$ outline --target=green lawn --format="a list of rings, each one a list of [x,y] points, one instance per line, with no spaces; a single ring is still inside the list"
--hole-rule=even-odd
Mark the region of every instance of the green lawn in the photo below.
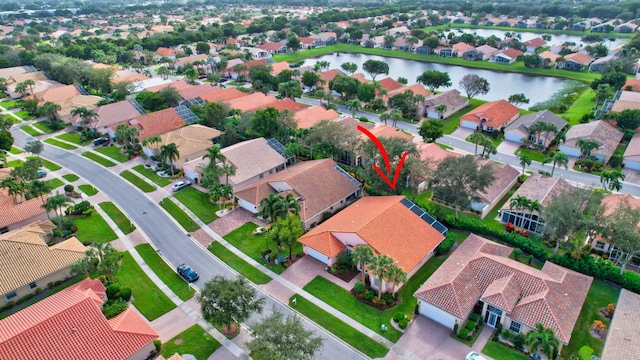
[[[21,100],[7,100],[9,101],[4,101],[0,102],[0,106],[6,109],[6,110],[10,110],[15,108],[22,107],[23,103],[23,101]]]
[[[529,357],[523,353],[516,350],[510,348],[500,343],[489,340],[484,347],[481,352],[485,354],[496,360],[529,360]],[[565,350],[563,347],[563,354]]]
[[[106,159],[105,158],[90,151],[88,151],[81,154],[84,156],[106,167],[112,167],[116,165],[116,163]]]
[[[568,121],[569,125],[575,125],[579,124],[579,119],[586,114],[592,112],[595,105],[595,101],[596,93],[593,89],[589,88],[581,94],[578,98],[569,108],[565,113],[563,113],[558,115]]]
[[[169,198],[165,198],[159,203],[161,207],[163,207],[186,231],[191,232],[198,230],[200,227],[179,207]]]
[[[86,140],[83,144],[80,140],[80,135],[76,132],[67,132],[56,136],[56,138],[80,145],[85,145],[89,143],[91,142]]]
[[[120,148],[112,145],[108,147],[101,147],[94,149],[95,151],[105,155],[117,161],[122,163],[127,161],[128,159],[127,155],[123,154],[120,152]]]
[[[62,167],[48,160],[43,158],[39,158],[45,168],[51,171],[56,171],[62,169]],[[30,156],[26,158],[29,159],[35,159],[38,157],[34,156]]]
[[[277,248],[275,242],[268,235],[265,241],[265,236],[253,236],[252,231],[259,226],[251,222],[249,222],[244,224],[239,228],[224,236],[224,239],[241,251],[253,259],[276,273],[280,274],[285,270],[282,266],[267,262],[262,258],[260,253],[266,250],[266,241],[270,245],[268,246],[272,251],[272,260],[276,256],[275,252]],[[302,254],[302,246],[298,243],[293,249],[293,253]],[[288,256],[288,248],[282,251],[285,256]]]
[[[389,349],[353,328],[331,314],[325,311],[302,296],[295,294],[290,298],[289,303],[290,306],[352,346],[371,358],[382,358],[388,353]],[[296,298],[296,304],[292,303],[292,298]]]
[[[471,99],[469,105],[463,108],[457,112],[453,114],[448,118],[443,121],[443,130],[444,134],[450,134],[454,132],[459,126],[460,122],[460,117],[479,106],[486,102],[486,101],[475,99]]]
[[[80,177],[75,174],[66,174],[61,176],[66,180],[70,182],[74,182],[78,180],[79,178]]]
[[[15,160],[9,161],[7,163],[7,167],[19,167],[23,165],[24,163],[24,161],[17,159],[19,160]]]
[[[42,133],[38,131],[34,128],[32,126],[26,125],[19,128],[28,134],[35,137],[42,135],[43,135]],[[45,142],[47,142],[46,139]]]
[[[212,242],[208,249],[218,258],[252,282],[258,284],[266,284],[273,279],[248,263],[229,250],[223,245],[218,242]]]
[[[49,186],[52,190],[64,185],[64,182],[61,180],[57,178],[53,178],[45,181]]]
[[[132,289],[133,305],[150,321],[154,320],[164,314],[177,307],[149,278],[140,267],[133,258],[130,253],[126,252],[123,255],[122,262],[119,271],[115,276],[116,280],[120,282],[123,287],[127,287]]]
[[[33,115],[29,114],[29,112],[25,110],[20,110],[22,111],[17,111],[14,113],[13,114],[17,116],[22,119],[22,120],[27,121],[35,119],[35,118]]]
[[[563,357],[567,357],[573,354],[577,354],[579,349],[585,345],[594,349],[594,355],[600,356],[604,345],[603,341],[595,338],[590,333],[590,329],[595,320],[601,320],[608,326],[609,322],[600,316],[600,309],[611,303],[616,303],[619,295],[619,290],[615,289],[603,282],[598,280],[594,280],[589,291],[571,336],[571,339],[568,345],[563,347],[562,351]]]
[[[146,193],[155,191],[156,190],[155,186],[149,184],[145,181],[130,171],[126,170],[120,173],[120,175],[124,178],[126,179],[141,190]]]
[[[178,335],[163,345],[162,354],[165,358],[168,358],[177,352],[180,354],[191,354],[198,360],[206,360],[222,345],[203,329],[203,328],[196,324]],[[179,345],[175,343],[179,341]]]
[[[413,296],[415,292],[433,273],[447,259],[444,257],[441,258],[432,258],[416,272],[398,292],[397,296],[400,300],[398,304],[384,311],[374,308],[361,302],[348,291],[328,280],[322,277],[318,276],[304,287],[305,290],[372,330],[392,341],[396,343],[402,334],[391,327],[388,332],[382,332],[380,328],[380,324],[388,324],[394,312],[414,313],[417,301]]]
[[[90,196],[92,196],[98,193],[98,190],[94,187],[92,185],[84,184],[83,185],[79,185],[78,188],[79,189],[87,195]]]
[[[153,170],[154,169],[146,168],[145,166],[141,164],[133,167],[134,170],[139,173],[146,177],[161,187],[163,187],[170,184],[171,180],[168,178],[162,177],[156,174]]]
[[[195,291],[164,261],[152,247],[150,244],[142,244],[135,247],[139,254],[153,271],[177,296],[184,301],[188,300],[193,297]]]
[[[20,149],[12,146],[10,150],[8,151],[13,154],[18,154],[23,153],[23,150]]]
[[[202,221],[206,224],[208,224],[217,219],[215,213],[219,208],[217,204],[212,204],[209,200],[209,195],[193,187],[188,187],[174,194],[174,197],[182,203]]]
[[[96,241],[109,242],[118,238],[115,233],[98,212],[93,212],[92,216],[82,216],[73,218],[78,228],[75,237],[86,245]]]
[[[43,120],[32,124],[34,125],[33,126],[44,132],[46,134],[52,133],[53,131],[50,126],[50,122],[46,120]]]
[[[133,232],[136,228],[126,216],[122,213],[120,209],[111,202],[103,202],[99,204],[99,205],[116,224],[119,228],[125,235]]]
[[[52,145],[68,150],[73,150],[78,148],[77,146],[69,144],[56,140],[52,138],[49,138],[44,140],[45,143]],[[24,126],[23,129],[25,128]]]
[[[516,151],[515,154],[517,156],[521,154],[525,154],[529,156],[533,161],[542,162],[547,156],[538,151],[533,150],[529,149],[525,149],[521,148]]]

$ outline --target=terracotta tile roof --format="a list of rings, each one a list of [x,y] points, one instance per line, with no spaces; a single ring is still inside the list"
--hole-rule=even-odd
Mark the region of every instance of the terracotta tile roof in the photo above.
[[[277,194],[285,190],[290,190],[301,199],[299,203],[301,208],[300,215],[302,220],[306,221],[326,211],[335,203],[358,191],[360,186],[335,168],[336,164],[332,159],[323,159],[300,162],[265,178],[257,183],[236,191],[235,196],[253,204],[257,204],[272,193]]]
[[[210,84],[202,84],[200,85],[187,87],[179,90],[178,91],[182,98],[186,100],[193,99],[214,92],[220,91],[223,89],[218,86],[214,86]]]
[[[511,248],[490,241],[471,233],[464,242],[456,250],[421,287],[413,296],[462,319],[466,318],[478,300],[485,301],[504,310],[507,317],[533,328],[538,322],[553,330],[555,335],[565,344],[569,342],[573,328],[579,315],[593,278],[583,275],[548,262],[539,270],[508,258]]]
[[[334,110],[328,110],[321,106],[314,106],[300,111],[295,114],[294,119],[296,121],[298,129],[307,129],[312,127],[316,125],[320,122],[324,120],[333,120],[339,118],[339,114]]]
[[[178,57],[174,63],[174,66],[184,66],[188,64],[192,64],[197,61],[207,61],[210,55],[208,54],[198,54],[196,55],[188,56],[179,58]]]
[[[261,106],[259,109],[264,109],[268,107],[272,107],[280,112],[286,110],[295,113],[302,110],[309,108],[307,105],[295,102],[295,101],[289,98],[286,98],[281,100]]]
[[[398,89],[392,90],[388,92],[387,97],[387,98],[398,94],[402,94],[409,90],[411,90],[414,94],[415,95],[421,95],[425,97],[425,98],[432,94],[431,93],[431,92],[426,89],[420,84],[416,84],[418,83],[408,86],[404,86]]]
[[[637,209],[640,209],[640,199],[632,196],[628,194],[624,193],[625,194],[608,194],[603,197],[601,204],[605,209],[603,215],[607,216],[613,213],[618,207],[622,201],[627,201],[630,206]]]
[[[369,82],[362,73],[357,73],[350,76],[350,77],[354,78],[363,83],[365,83]]]
[[[624,90],[626,90],[628,85],[629,86],[631,87],[631,90],[627,90],[629,91],[640,92],[640,79],[627,79],[626,82],[622,88]]]
[[[271,64],[272,69],[271,72],[272,75],[277,75],[281,73],[282,71],[291,69],[288,62],[284,61],[282,62],[278,62]]]
[[[161,135],[161,145],[166,145],[174,142],[179,149],[180,159],[193,158],[201,156],[200,153],[213,146],[213,141],[211,140],[221,136],[222,132],[216,129],[198,124],[194,124],[189,126],[185,126],[175,130],[167,132]]]
[[[283,48],[284,46],[286,49],[286,46],[282,44],[278,43],[274,43],[270,42],[271,43],[267,43],[256,46],[258,48],[269,51],[277,51]]]
[[[378,81],[378,84],[383,88],[390,92],[395,89],[398,89],[403,87],[403,85],[395,80],[389,77],[383,79]]]
[[[56,227],[49,221],[37,221],[24,227],[0,235],[0,294],[4,294],[41,279],[55,272],[69,267],[75,262],[85,256],[85,247],[74,237],[50,247],[46,243],[46,236]],[[47,284],[39,284],[41,288]]]
[[[274,96],[268,96],[260,92],[233,99],[228,101],[229,109],[239,109],[242,113],[255,110],[266,105],[276,102],[278,99]]]
[[[130,120],[142,114],[128,101],[121,101],[118,102],[101,106],[96,109],[98,116],[92,125],[94,127],[100,131],[103,131],[112,124]]]
[[[151,78],[137,72],[129,70],[122,70],[116,73],[116,77],[112,80],[113,83],[128,82],[133,83],[151,79]]]
[[[612,106],[611,112],[618,113],[624,110],[629,109],[640,109],[640,92],[622,90],[620,95],[618,99],[614,103],[613,108]]]
[[[178,80],[171,82],[165,83],[158,85],[149,87],[145,89],[146,91],[153,92],[157,92],[167,87],[172,87],[179,91],[183,89],[195,87],[195,86],[190,84],[187,82],[183,80]]]
[[[481,120],[486,118],[485,127],[489,126],[499,130],[502,126],[507,125],[511,118],[518,115],[520,111],[519,109],[504,99],[485,103],[462,116],[460,120],[466,120],[480,124]]]
[[[631,354],[640,354],[640,337],[637,336],[640,332],[640,323],[637,317],[637,312],[640,307],[640,295],[636,294],[625,289],[621,289],[613,317],[609,326],[601,358],[604,360],[626,360],[630,359]]]
[[[227,102],[231,100],[250,95],[235,88],[227,88],[219,91],[215,91],[210,93],[204,94],[199,96],[202,100],[210,102],[217,102],[221,103],[223,102]]]
[[[399,129],[392,126],[384,125],[377,125],[369,131],[378,138],[384,137],[385,138],[392,138],[394,137],[401,138],[408,142],[412,142],[414,137],[410,134],[408,134]],[[360,138],[365,141],[369,139],[365,134],[361,134]]]
[[[260,60],[254,60],[247,62],[244,63],[245,67],[246,65],[247,70],[252,67],[257,66],[267,66],[269,65],[267,59],[264,59]]]
[[[508,49],[502,50],[497,54],[500,54],[511,59],[515,59],[519,56],[525,53],[521,51],[511,48]]]
[[[593,61],[593,57],[590,56],[579,52],[577,52],[565,56],[565,61],[569,61],[570,60],[578,63],[584,65],[588,65]]]
[[[624,153],[623,158],[626,160],[636,161],[640,161],[640,134],[635,134],[630,141]]]
[[[57,112],[62,117],[71,117],[70,115],[72,110],[77,107],[85,107],[91,109],[95,107],[103,98],[98,96],[90,95],[76,95],[76,96],[58,101],[56,102],[61,106],[61,110]],[[77,117],[72,120],[77,121]]]
[[[530,40],[524,42],[523,45],[527,46],[528,47],[534,47],[545,46],[546,44],[546,43],[542,38],[538,37],[537,37]]]
[[[141,140],[152,136],[159,135],[175,130],[186,125],[185,121],[176,113],[175,108],[166,109],[138,116],[134,119],[127,121],[125,121],[111,125],[110,128],[115,132],[118,125],[123,124],[137,128],[140,132],[139,139]]]
[[[562,56],[561,55],[554,53],[548,50],[537,55],[539,56],[543,59],[548,59],[553,63],[555,63],[558,57]]]
[[[431,165],[434,169],[440,161],[450,156],[457,157],[461,156],[460,154],[449,151],[442,148],[438,145],[434,143],[419,142],[416,145],[418,151],[420,155],[420,158],[423,162],[430,158]]]
[[[373,248],[376,253],[387,255],[393,258],[406,272],[410,272],[429,254],[437,247],[444,238],[442,234],[429,225],[410,210],[401,201],[406,198],[402,196],[382,196],[378,197],[364,197],[311,230],[300,238],[300,242],[328,256],[333,256],[346,246],[337,239],[342,233],[354,234]]]
[[[573,125],[566,133],[566,141],[563,146],[578,148],[577,141],[581,139],[596,141],[600,145],[598,149],[591,151],[591,154],[603,155],[608,160],[612,156],[623,137],[624,133],[606,122],[607,121],[598,120],[583,124]]]
[[[555,195],[569,190],[572,186],[564,180],[560,178],[544,176],[540,174],[532,174],[514,193],[503,205],[502,210],[510,210],[510,200],[519,196],[523,196],[533,201],[538,200],[542,206],[547,205]],[[537,212],[533,211],[535,215]]]
[[[338,70],[336,69],[331,69],[318,73],[318,74],[323,81],[326,83],[322,86],[326,88],[329,86],[329,82],[333,80],[335,77],[339,76],[343,76],[345,75]],[[365,80],[360,80],[363,81]]]
[[[233,165],[236,170],[235,175],[229,177],[231,183],[238,184],[243,182],[267,171],[285,165],[286,159],[267,144],[267,140],[262,137],[242,142],[226,147],[221,150],[222,154],[227,158],[227,163]]]
[[[452,49],[456,52],[460,53],[461,54],[467,51],[473,50],[474,48],[474,46],[467,44],[463,42],[460,42],[453,45],[452,44]]]
[[[34,198],[18,203],[14,203],[12,196],[9,196],[6,189],[0,187],[0,215],[0,228],[7,227],[25,220],[41,215],[45,214],[45,210],[41,207],[42,203],[39,198]],[[44,195],[45,202],[48,197],[48,195]]]
[[[520,171],[508,164],[497,164],[492,160],[483,158],[479,156],[475,158],[480,167],[488,166],[492,169],[495,179],[483,192],[477,192],[483,199],[489,203],[499,200],[505,189],[512,186],[515,182],[520,174]]]
[[[105,287],[97,280],[85,279],[79,283],[42,300],[0,321],[0,358],[16,360],[67,359],[127,359],[159,336],[134,309],[130,308],[113,319],[107,320],[102,313],[100,307],[105,296]]]
[[[39,100],[39,104],[42,104],[46,102],[52,102],[57,103],[61,101],[78,95],[82,95],[78,89],[75,85],[65,85],[67,86],[58,87],[42,91],[34,94],[35,99]]]
[[[311,37],[298,37],[298,41],[299,40],[301,44],[310,45],[315,45],[315,43],[316,39]]]
[[[173,49],[164,47],[159,47],[156,51],[155,53],[159,55],[164,57],[168,57],[175,56],[177,53],[177,51]]]

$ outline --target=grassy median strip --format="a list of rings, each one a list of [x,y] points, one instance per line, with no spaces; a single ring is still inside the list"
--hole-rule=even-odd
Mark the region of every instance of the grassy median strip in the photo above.
[[[51,125],[49,121],[44,120],[31,124],[36,128],[37,128],[42,131],[46,134],[52,133],[54,131],[53,130],[50,125]]]
[[[74,220],[78,228],[76,234],[76,238],[86,245],[90,244],[97,241],[104,242],[109,242],[118,238],[118,237],[100,214],[94,211],[91,216],[82,216],[74,218]]]
[[[189,287],[187,283],[164,261],[152,247],[150,244],[142,244],[135,247],[139,254],[153,271],[177,296],[184,301],[188,300],[195,294],[195,290]]]
[[[174,194],[174,197],[181,202],[202,221],[207,225],[218,218],[215,213],[219,208],[219,206],[212,204],[209,200],[209,195],[193,187],[189,187]]]
[[[92,185],[84,184],[83,185],[79,185],[78,188],[79,189],[87,195],[90,196],[92,196],[98,193],[98,190],[94,187]]]
[[[389,349],[345,323],[331,314],[327,312],[300,295],[294,294],[289,300],[289,305],[296,310],[327,330],[350,345],[372,358],[379,358],[383,357],[388,353]],[[296,304],[292,303],[292,298],[296,298]]]
[[[106,167],[112,167],[116,165],[117,164],[97,154],[90,151],[88,151],[83,153],[82,152],[82,156],[86,157]]]
[[[186,231],[191,232],[198,230],[199,226],[179,207],[169,198],[165,198],[160,202],[160,206],[164,208]]]
[[[54,179],[47,180],[45,181],[49,186],[52,190],[64,185],[64,182],[61,180],[57,178],[52,178]]]
[[[39,159],[44,167],[51,171],[56,171],[62,169],[62,167],[48,160],[43,158],[39,158],[36,156],[30,156],[26,158],[29,159]]]
[[[122,263],[118,272],[114,277],[119,281],[123,287],[131,288],[133,297],[133,305],[150,321],[154,320],[159,317],[177,307],[149,278],[135,261],[129,252],[123,253]]]
[[[112,145],[113,146],[96,148],[93,150],[107,156],[117,161],[122,163],[127,161],[128,157],[120,152],[120,148]]]
[[[28,134],[35,137],[43,135],[42,133],[38,131],[34,128],[28,125],[20,127],[19,128]],[[46,143],[46,140],[45,141]]]
[[[155,191],[156,187],[148,183],[139,177],[128,170],[126,170],[122,172],[121,171],[120,175],[127,180],[144,192],[146,193]]]
[[[176,353],[193,355],[198,360],[206,360],[222,345],[210,335],[200,326],[196,324],[176,336],[164,344],[162,348],[162,354],[166,359]]]
[[[138,165],[133,167],[134,170],[139,173],[146,177],[161,187],[163,187],[170,184],[171,180],[168,178],[162,177],[156,174],[152,169],[148,168],[143,165]]]
[[[52,138],[49,138],[44,140],[45,143],[68,150],[73,150],[78,148],[77,146],[69,144],[56,140]],[[36,136],[43,135],[41,134],[37,134]],[[22,128],[25,130],[26,126]]]
[[[80,135],[76,132],[66,132],[55,137],[57,138],[80,145],[85,145],[89,143],[91,142],[86,140],[83,144],[80,139]]]
[[[66,174],[61,176],[66,180],[70,182],[74,182],[78,180],[79,180],[79,176],[75,175],[77,174]]]
[[[242,259],[218,242],[212,242],[208,249],[217,257],[232,268],[251,281],[257,284],[265,284],[273,279]]]
[[[10,150],[8,151],[12,154],[18,154],[23,153],[23,150],[20,149],[12,146]]]
[[[131,222],[120,210],[120,209],[111,202],[103,202],[99,204],[99,205],[116,224],[119,228],[125,235],[133,232],[136,228]]]

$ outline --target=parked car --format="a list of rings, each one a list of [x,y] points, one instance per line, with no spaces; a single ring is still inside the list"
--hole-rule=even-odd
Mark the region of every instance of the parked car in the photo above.
[[[184,180],[186,181],[180,181],[172,185],[173,192],[176,192],[185,188],[191,185],[191,183],[192,182]]]
[[[199,275],[189,266],[183,263],[179,267],[178,265],[177,271],[180,277],[181,277],[186,281],[190,283],[193,282],[197,281],[199,279]]]
[[[44,169],[41,169],[37,171],[37,178],[43,178],[45,177],[47,173]]]
[[[108,145],[110,141],[108,138],[100,137],[102,138],[97,138],[93,140],[93,146],[97,147],[99,146]]]
[[[476,352],[472,351],[466,355],[465,360],[485,360],[487,359]]]

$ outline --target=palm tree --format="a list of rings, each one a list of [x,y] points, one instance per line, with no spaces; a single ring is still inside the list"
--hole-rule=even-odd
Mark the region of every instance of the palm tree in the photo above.
[[[357,113],[362,107],[360,100],[356,99],[351,99],[353,100],[348,100],[345,104],[346,108],[352,113],[353,118],[356,118]]]
[[[188,81],[191,84],[196,84],[196,81],[194,80],[198,79],[199,75],[199,74],[198,70],[192,67],[184,71],[184,76]]]
[[[229,183],[229,176],[233,176],[236,174],[236,170],[234,166],[230,164],[225,164],[223,163],[220,167],[221,173],[226,176],[226,181],[225,183],[228,187]]]
[[[171,166],[171,171],[173,177],[174,175],[174,161],[178,159],[179,159],[180,156],[179,151],[175,143],[169,143],[171,144],[163,145],[161,148],[160,155],[162,159],[169,161],[169,162]]]
[[[552,123],[543,123],[545,124],[544,131],[545,135],[543,145],[543,147],[546,147],[547,142],[549,135],[553,133],[554,135],[555,136],[558,132],[559,131],[556,125]]]
[[[594,150],[598,149],[600,145],[597,141],[593,140],[579,139],[576,143],[576,144],[581,150],[581,157],[585,157],[590,156],[592,150]]]
[[[383,125],[387,125],[387,123],[390,119],[391,121],[391,114],[389,112],[385,112],[380,115],[380,120],[385,124]]]
[[[28,86],[32,95],[34,94],[33,87],[36,84],[34,80],[32,79],[27,79],[22,82],[25,86]]]
[[[441,119],[445,118],[443,117],[444,114],[447,110],[448,109],[446,104],[438,104],[434,109]]]
[[[138,129],[125,124],[121,124],[116,127],[115,137],[116,141],[123,143],[125,148],[129,147],[131,143],[135,140],[140,133]]]
[[[160,66],[156,71],[156,72],[162,79],[166,80],[171,73],[170,69],[166,66]]]
[[[622,187],[621,180],[625,180],[625,176],[620,169],[612,169],[610,170],[603,170],[601,174],[600,180],[603,185],[603,189],[606,189],[620,191]]]
[[[210,161],[208,165],[207,164],[208,167],[212,166],[216,166],[216,161],[219,161],[226,165],[226,159],[225,155],[221,153],[221,148],[218,144],[214,146],[207,149],[207,154],[203,155],[203,159],[210,159]]]
[[[81,120],[82,125],[86,129],[87,125],[89,124],[91,120],[95,119],[98,115],[93,109],[89,109],[83,106],[81,107],[76,107],[71,110],[70,114],[73,116],[78,116]]]
[[[0,187],[6,189],[8,195],[13,197],[14,203],[18,203],[17,201],[17,197],[20,193],[20,185],[18,181],[14,178],[12,177],[5,177],[0,183]]]
[[[293,212],[294,214],[298,214],[300,210],[300,206],[297,200],[293,194],[289,193],[285,197],[277,196],[278,200],[273,204],[273,208],[274,222],[278,218],[284,219],[289,212]]]
[[[394,284],[393,289],[393,294],[394,298],[396,297],[397,287],[400,283],[404,283],[407,279],[407,273],[400,267],[396,264],[392,264],[388,270],[388,280]]]
[[[564,166],[566,170],[568,168],[569,158],[567,154],[563,152],[559,151],[554,154],[554,155],[552,159],[553,166],[551,174],[552,178],[554,173],[556,165],[560,166]]]
[[[258,213],[259,216],[270,223],[275,223],[274,208],[274,204],[279,201],[278,196],[272,193],[267,197],[262,199],[259,204],[260,208],[261,208]]]
[[[397,126],[397,122],[403,119],[403,115],[401,110],[397,109],[393,109],[391,113],[392,126],[396,127]]]
[[[30,193],[34,196],[39,196],[41,200],[43,205],[45,204],[44,195],[49,193],[52,189],[49,183],[42,181],[38,180],[34,180],[29,183],[28,188]],[[47,211],[46,214],[49,221],[50,219],[49,214]]]
[[[542,207],[541,203],[537,200],[533,200],[528,199],[526,209],[530,210],[529,211],[529,224],[526,226],[522,226],[527,228],[528,230],[532,230],[532,223],[531,225],[533,212],[536,211],[540,213],[542,209]]]
[[[58,112],[62,110],[62,109],[61,105],[48,101],[41,106],[40,105],[39,111],[45,116],[47,116],[50,122],[53,123],[58,120]]]
[[[378,288],[378,299],[382,298],[381,297],[382,291],[382,282],[389,277],[389,267],[393,264],[393,260],[390,256],[378,254],[371,259],[368,265],[370,273],[376,277],[379,282],[377,286]]]
[[[511,199],[509,205],[511,209],[521,210],[525,209],[530,201],[529,199],[523,196],[519,195],[515,196],[517,197]],[[524,216],[520,216],[519,219],[520,220],[518,223],[514,224],[516,227],[521,227],[523,222]]]
[[[60,225],[63,212],[62,209],[65,206],[72,203],[72,200],[67,196],[56,191],[56,194],[48,198],[42,206],[44,208],[48,211],[52,209],[54,210],[58,219],[58,225]]]
[[[160,136],[159,135],[155,135],[150,137],[143,139],[141,143],[143,147],[146,147],[151,149],[152,153],[154,156],[158,156],[157,151],[157,145],[159,145],[162,141]]]
[[[23,97],[27,95],[27,85],[22,82],[15,85],[14,91],[18,93]]]
[[[477,155],[477,151],[478,143],[483,143],[487,137],[481,132],[477,131],[473,133],[468,137],[468,141],[472,142],[475,144],[474,155]]]
[[[369,246],[365,245],[361,245],[354,248],[352,252],[352,257],[355,263],[360,266],[360,268],[362,275],[362,284],[365,285],[365,266],[371,259],[374,255],[373,249]]]
[[[532,161],[531,157],[526,154],[523,153],[519,155],[520,163],[520,164],[522,167],[522,173],[524,176],[525,171],[525,167],[531,165]]]
[[[540,136],[541,133],[545,131],[546,125],[546,123],[542,121],[536,121],[529,127],[528,131],[531,133],[535,134],[535,146],[538,147],[539,140]]]
[[[529,352],[533,354],[537,352],[539,348],[547,355],[549,359],[555,359],[561,346],[561,342],[555,335],[552,329],[546,328],[540,323],[536,323],[535,330],[529,331],[526,336],[526,343],[529,347]]]

